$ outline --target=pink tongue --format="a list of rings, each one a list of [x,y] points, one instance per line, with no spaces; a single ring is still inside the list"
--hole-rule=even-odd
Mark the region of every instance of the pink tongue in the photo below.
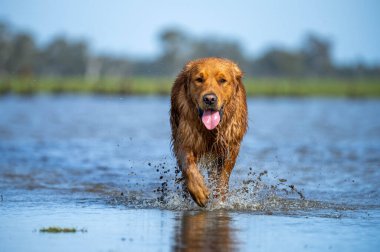
[[[208,130],[212,130],[213,129],[219,124],[220,120],[220,115],[218,111],[207,110],[203,113],[202,117],[202,121],[205,126]]]

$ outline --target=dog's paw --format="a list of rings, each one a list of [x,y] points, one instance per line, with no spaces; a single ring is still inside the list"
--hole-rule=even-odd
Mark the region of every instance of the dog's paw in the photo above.
[[[205,207],[208,201],[210,192],[209,191],[205,184],[203,176],[201,175],[197,169],[188,169],[186,172],[186,182],[187,188],[194,201],[201,207]]]

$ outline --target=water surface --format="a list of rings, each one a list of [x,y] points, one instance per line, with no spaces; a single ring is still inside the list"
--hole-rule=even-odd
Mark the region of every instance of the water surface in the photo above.
[[[323,251],[375,251],[380,245],[380,142],[380,100],[322,99],[249,99],[249,130],[243,142],[240,155],[231,178],[231,191],[228,201],[223,205],[210,204],[206,209],[200,209],[193,202],[182,197],[181,185],[175,183],[175,162],[170,152],[169,97],[66,96],[7,97],[0,98],[0,214],[0,251],[50,251],[52,246],[62,251],[70,245],[73,250],[118,251],[141,248],[160,251],[198,249],[219,251],[223,250],[296,251],[302,250]],[[64,234],[40,234],[38,229],[52,225],[86,228],[88,233]]]

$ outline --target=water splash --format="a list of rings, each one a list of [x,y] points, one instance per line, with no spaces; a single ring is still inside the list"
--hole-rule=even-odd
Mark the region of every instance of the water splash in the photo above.
[[[147,165],[156,170],[158,184],[146,186],[146,190],[130,190],[118,195],[113,195],[108,202],[112,204],[124,205],[130,208],[156,208],[168,210],[204,210],[209,211],[220,210],[252,212],[262,214],[298,215],[312,212],[314,216],[320,216],[334,218],[339,218],[343,216],[342,211],[353,210],[357,209],[357,206],[352,206],[327,202],[306,199],[302,191],[298,189],[295,185],[289,184],[285,178],[278,178],[275,183],[268,182],[274,178],[266,170],[260,171],[251,167],[243,180],[235,181],[231,184],[227,199],[224,203],[211,197],[209,202],[206,208],[199,208],[191,198],[185,188],[181,173],[178,167],[168,165],[166,160],[155,165],[150,163]],[[207,173],[201,169],[203,175],[207,178]],[[209,188],[213,189],[213,185],[208,184]],[[150,192],[149,188],[154,188]]]

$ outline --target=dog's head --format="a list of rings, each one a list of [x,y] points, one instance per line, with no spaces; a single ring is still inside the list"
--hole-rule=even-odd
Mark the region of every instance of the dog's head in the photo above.
[[[216,128],[222,119],[224,109],[234,97],[241,84],[242,72],[236,64],[230,60],[218,58],[206,58],[189,62],[184,68],[184,72],[187,76],[187,90],[192,100],[197,107],[200,116],[205,127],[209,130]]]

